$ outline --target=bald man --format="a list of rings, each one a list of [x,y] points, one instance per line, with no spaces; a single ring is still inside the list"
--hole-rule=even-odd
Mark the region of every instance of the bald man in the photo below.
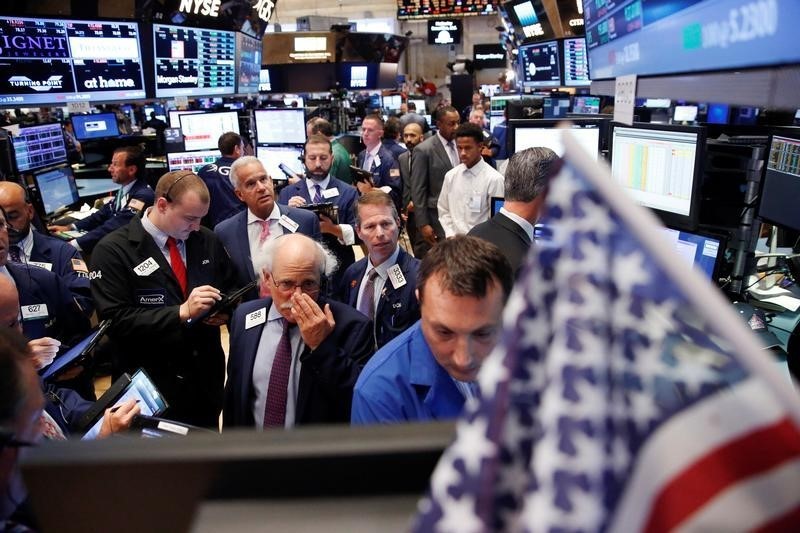
[[[16,183],[6,181],[0,183],[0,206],[5,212],[5,217],[8,224],[9,250],[9,259],[14,262],[33,265],[50,271],[57,275],[69,289],[87,317],[91,315],[94,309],[87,267],[79,251],[65,241],[36,231],[32,223],[34,216],[34,208],[29,199],[24,188]]]

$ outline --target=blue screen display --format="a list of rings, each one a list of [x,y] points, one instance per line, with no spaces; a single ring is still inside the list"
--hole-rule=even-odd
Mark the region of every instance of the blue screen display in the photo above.
[[[664,228],[664,234],[673,244],[675,248],[675,252],[689,263],[693,264],[697,267],[710,279],[712,279],[720,256],[722,243],[719,238],[711,236]]]
[[[727,104],[709,103],[707,109],[707,123],[712,124],[728,124],[729,116],[729,105]]]
[[[76,137],[80,140],[85,140],[115,137],[120,135],[116,117],[113,113],[100,113],[102,114],[82,115],[75,115],[71,117]]]

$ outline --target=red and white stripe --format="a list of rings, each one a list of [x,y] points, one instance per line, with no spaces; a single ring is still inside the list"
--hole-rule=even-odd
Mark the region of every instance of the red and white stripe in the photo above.
[[[688,531],[709,530],[751,530],[766,527],[768,531],[800,515],[800,433],[767,387],[758,380],[750,379],[677,414],[657,430],[640,451],[627,487],[610,526],[610,531],[640,531],[657,532],[684,529]]]

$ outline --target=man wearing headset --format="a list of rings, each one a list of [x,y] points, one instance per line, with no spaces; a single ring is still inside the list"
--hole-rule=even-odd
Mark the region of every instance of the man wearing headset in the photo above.
[[[209,209],[209,192],[203,181],[191,171],[169,172],[161,177],[156,187],[156,202],[141,219],[135,218],[126,226],[106,237],[95,248],[90,275],[93,294],[100,319],[113,319],[108,335],[114,345],[113,372],[115,376],[143,367],[170,404],[167,416],[178,421],[205,427],[217,427],[221,408],[224,372],[224,354],[221,346],[219,326],[228,318],[222,313],[207,318],[203,316],[226,294],[236,289],[235,270],[227,253],[218,238],[199,223]]]

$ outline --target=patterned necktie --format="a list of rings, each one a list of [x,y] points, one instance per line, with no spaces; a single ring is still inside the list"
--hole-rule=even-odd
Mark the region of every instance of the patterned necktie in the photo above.
[[[317,204],[322,203],[321,187],[318,184],[314,186],[315,188],[315,192],[313,200],[313,203]]]
[[[263,245],[267,240],[270,234],[270,225],[268,220],[260,220],[258,221],[261,226],[261,231],[259,237],[259,245]]]
[[[378,273],[374,268],[370,273],[365,284],[357,310],[372,320],[374,316],[374,283]]]
[[[372,154],[368,153],[365,156],[363,167],[362,167],[364,170],[371,171],[371,168],[373,160]]]
[[[453,167],[457,166],[460,163],[457,150],[456,149],[455,144],[453,140],[448,142],[448,153]]]
[[[11,245],[9,248],[9,255],[12,262],[19,263],[21,262],[21,251],[19,246],[15,245]]]
[[[286,406],[288,391],[288,386],[292,355],[290,338],[289,323],[285,319],[281,318],[283,330],[275,354],[270,375],[267,394],[263,427],[284,427],[285,423]]]
[[[115,196],[114,212],[118,212],[121,208],[122,207],[123,193],[123,189],[121,186],[117,191],[116,198]]]
[[[168,237],[167,241],[167,245],[170,257],[171,266],[177,280],[182,290],[183,296],[186,297],[187,293],[187,276],[186,267],[177,245],[177,241],[172,237]]]

